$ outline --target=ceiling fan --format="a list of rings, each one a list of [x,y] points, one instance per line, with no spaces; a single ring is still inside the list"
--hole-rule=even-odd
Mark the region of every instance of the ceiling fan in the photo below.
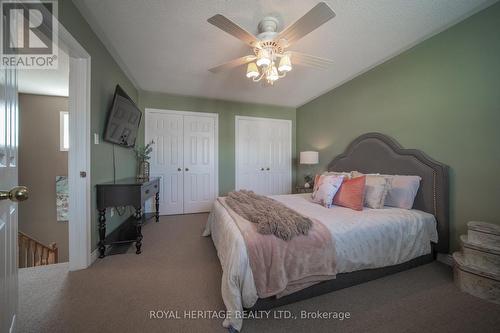
[[[206,21],[244,42],[253,49],[253,54],[241,57],[209,69],[211,72],[215,73],[247,64],[246,77],[257,83],[264,79],[271,85],[277,80],[285,76],[292,69],[292,65],[302,65],[322,69],[327,69],[334,63],[330,60],[297,52],[287,50],[292,44],[334,17],[336,13],[324,2],[320,2],[303,16],[280,32],[277,31],[279,22],[277,18],[270,16],[264,17],[258,24],[259,35],[255,36],[221,14],[214,15]]]

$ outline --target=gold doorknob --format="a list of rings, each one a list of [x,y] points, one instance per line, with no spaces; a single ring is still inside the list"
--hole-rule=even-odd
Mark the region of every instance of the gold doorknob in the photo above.
[[[25,186],[17,186],[8,191],[0,191],[0,200],[6,200],[8,199],[14,202],[18,202],[27,200],[29,196],[29,192],[27,187]]]

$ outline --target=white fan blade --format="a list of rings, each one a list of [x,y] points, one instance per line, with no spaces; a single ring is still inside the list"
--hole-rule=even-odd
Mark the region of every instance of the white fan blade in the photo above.
[[[252,34],[241,27],[221,14],[217,14],[207,20],[208,22],[242,41],[247,44],[253,47],[258,43],[258,39]]]
[[[248,63],[256,59],[256,57],[252,55],[246,55],[248,56],[241,57],[209,69],[210,72],[215,73],[237,67]]]
[[[291,52],[287,52],[291,57],[291,61],[292,65],[300,65],[317,68],[322,69],[327,69],[331,68],[334,63],[332,60],[327,59],[306,54],[293,51],[289,51]]]
[[[294,42],[316,29],[323,24],[336,16],[331,8],[324,2],[320,2],[308,12],[303,16],[282,31],[279,35],[278,39],[286,39],[289,45]]]

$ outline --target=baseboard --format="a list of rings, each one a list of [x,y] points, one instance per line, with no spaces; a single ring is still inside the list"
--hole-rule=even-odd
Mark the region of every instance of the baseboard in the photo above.
[[[448,254],[438,253],[437,257],[437,261],[438,261],[449,266],[453,266],[454,260],[453,262],[453,258],[451,254]]]
[[[91,256],[91,260],[90,265],[91,265],[97,260],[98,256],[98,249],[94,249],[96,250],[92,251]]]

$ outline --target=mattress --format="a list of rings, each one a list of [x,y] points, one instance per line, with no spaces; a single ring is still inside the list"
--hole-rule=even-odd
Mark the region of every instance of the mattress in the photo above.
[[[417,210],[410,210],[388,207],[381,209],[373,209],[365,208],[361,211],[355,211],[347,208],[335,206],[329,209],[311,201],[311,194],[271,196],[272,198],[308,217],[317,219],[327,227],[335,242],[338,273],[345,273],[364,269],[384,267],[402,263],[431,252],[431,242],[437,242],[438,237],[435,219],[433,215]],[[214,208],[210,214],[203,236],[211,235],[223,270],[221,289],[223,299],[228,313],[223,325],[240,330],[242,325],[240,313],[244,308],[252,307],[258,298],[249,262],[243,237],[227,211],[219,202],[215,201]]]

